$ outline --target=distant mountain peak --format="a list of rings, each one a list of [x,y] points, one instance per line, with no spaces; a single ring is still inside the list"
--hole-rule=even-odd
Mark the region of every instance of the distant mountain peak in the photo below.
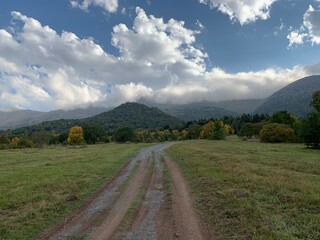
[[[12,108],[0,108],[0,112],[13,112],[22,111],[22,109]]]
[[[266,113],[270,115],[275,112],[285,110],[293,114],[298,117],[303,117],[313,110],[310,106],[312,95],[315,91],[320,90],[320,75],[313,75],[298,80],[284,87],[270,96],[263,104],[254,111],[256,113]]]

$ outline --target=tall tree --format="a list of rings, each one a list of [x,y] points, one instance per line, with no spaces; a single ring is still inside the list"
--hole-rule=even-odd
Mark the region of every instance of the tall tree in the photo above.
[[[311,106],[317,111],[312,113],[311,113],[302,121],[302,125],[301,127],[299,136],[306,145],[315,149],[320,149],[320,91],[316,91],[315,93],[314,91],[313,97],[311,102]]]
[[[312,98],[311,105],[319,114],[320,112],[320,90],[314,92]]]
[[[78,145],[83,144],[85,143],[84,139],[84,135],[82,127],[78,126],[75,126],[71,128],[69,132],[69,136],[67,140],[68,144],[74,145]]]

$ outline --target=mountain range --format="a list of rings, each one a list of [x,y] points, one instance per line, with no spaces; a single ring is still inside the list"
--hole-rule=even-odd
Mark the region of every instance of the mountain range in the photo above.
[[[70,128],[77,125],[83,127],[87,125],[90,126],[101,126],[108,130],[114,130],[122,126],[129,126],[135,129],[163,129],[171,126],[176,127],[182,125],[183,121],[166,113],[165,113],[157,108],[145,106],[145,105],[137,103],[125,103],[116,108],[113,109],[88,118],[78,119],[65,119],[50,121],[46,121],[36,125],[13,129],[14,130],[8,130],[9,133],[15,135],[28,134],[34,132],[68,132]]]
[[[277,111],[285,110],[300,118],[305,116],[312,111],[310,104],[312,99],[312,95],[316,90],[320,90],[320,75],[316,75],[303,78],[292,83],[286,86],[273,94],[253,112],[256,113],[266,113],[270,115]]]
[[[286,110],[298,117],[303,117],[311,111],[310,104],[313,92],[320,89],[320,75],[302,78],[288,85],[276,92],[266,99],[235,100],[216,102],[201,102],[182,105],[166,104],[160,104],[144,100],[139,101],[140,105],[146,105],[153,110],[153,118],[160,118],[152,120],[147,109],[141,110],[140,114],[147,114],[150,121],[150,126],[146,124],[146,129],[156,125],[154,121],[162,122],[168,115],[172,115],[177,122],[181,120],[186,121],[215,118],[220,118],[224,116],[234,116],[244,114],[266,113],[270,115],[277,111]],[[27,110],[7,109],[0,109],[0,130],[20,128],[39,124],[46,125],[50,121],[55,121],[48,125],[56,125],[60,124],[67,126],[68,124],[79,123],[86,121],[93,123],[96,121],[101,122],[108,122],[108,127],[115,127],[119,124],[128,122],[135,127],[141,127],[138,122],[144,120],[143,115],[137,116],[133,122],[130,122],[130,118],[135,112],[136,105],[121,105],[120,112],[118,107],[112,110],[101,107],[92,107],[84,109],[66,110],[59,110],[48,112],[43,112]],[[156,112],[161,110],[161,114],[156,114]],[[168,121],[169,125],[173,123]],[[167,114],[165,118],[163,114]],[[65,120],[57,121],[61,119]]]

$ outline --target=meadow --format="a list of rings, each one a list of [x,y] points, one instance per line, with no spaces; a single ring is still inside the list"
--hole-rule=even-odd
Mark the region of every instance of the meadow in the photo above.
[[[256,141],[242,141],[237,138],[230,138],[226,141],[190,141],[182,142],[171,147],[168,152],[180,166],[185,177],[189,183],[191,193],[195,200],[195,206],[201,217],[209,226],[215,239],[320,239],[320,151],[307,149],[304,145],[296,144],[267,144]]]
[[[4,150],[0,151],[0,239],[32,239],[40,233],[46,228],[60,219],[68,213],[80,206],[86,198],[121,169],[140,148],[147,146],[146,144],[104,144],[102,145],[93,145],[82,147],[59,147],[36,149]]]

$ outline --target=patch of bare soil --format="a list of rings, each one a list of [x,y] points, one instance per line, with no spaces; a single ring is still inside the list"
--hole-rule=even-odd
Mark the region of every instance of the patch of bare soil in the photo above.
[[[138,169],[136,173],[130,181],[126,188],[121,194],[119,198],[114,205],[109,213],[107,217],[99,227],[95,228],[91,234],[90,233],[89,239],[98,240],[102,240],[109,239],[114,233],[117,228],[121,222],[127,211],[134,200],[139,191],[139,189],[143,183],[145,176],[146,178],[148,167],[151,161],[142,161],[139,165]]]
[[[87,239],[102,240],[114,238],[118,239],[143,240],[149,240],[192,239],[196,240],[207,239],[211,239],[201,224],[198,217],[192,207],[192,200],[189,194],[187,185],[177,165],[168,157],[164,157],[165,162],[171,175],[172,185],[172,197],[165,196],[163,168],[163,163],[162,159],[164,154],[162,151],[173,143],[157,145],[141,150],[139,154],[110,181],[88,199],[84,205],[71,215],[67,216],[65,220],[54,226],[43,233],[38,239],[42,240],[47,239]],[[134,202],[142,198],[137,198],[140,191],[149,179],[148,174],[148,170],[152,163],[154,163],[153,173],[147,190],[144,197],[141,201],[139,209],[127,226],[130,229],[123,229],[119,228],[126,214]],[[134,173],[125,186],[125,182],[132,173]],[[132,169],[138,164],[136,171]]]
[[[152,160],[155,162],[154,169],[151,180],[140,209],[133,222],[130,229],[127,233],[124,239],[137,240],[143,239],[144,240],[151,240],[158,239],[157,235],[157,231],[155,218],[160,209],[163,202],[163,198],[164,194],[163,189],[163,168],[161,160],[160,152],[154,152]]]
[[[183,177],[179,168],[176,163],[166,156],[164,159],[167,166],[170,172],[172,181],[172,208],[174,219],[176,233],[174,235],[175,239],[191,240],[212,239],[208,233],[208,232],[202,224],[199,218],[195,212],[192,206],[192,200],[189,194],[188,187],[187,183]]]
[[[151,156],[151,152],[163,147],[165,145],[156,145],[140,150],[136,157],[132,158],[130,162],[116,175],[99,189],[91,196],[89,197],[81,207],[74,212],[68,215],[62,220],[42,233],[37,239],[40,240],[45,240],[49,239],[54,240],[74,239],[89,235],[95,226],[99,225],[101,218],[106,218],[114,203],[119,196],[122,187],[132,172],[138,161],[143,162]]]

